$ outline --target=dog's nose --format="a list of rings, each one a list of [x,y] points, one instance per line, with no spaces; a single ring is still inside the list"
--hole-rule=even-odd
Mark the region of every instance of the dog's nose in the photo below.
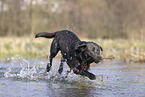
[[[97,56],[97,59],[101,60],[103,58],[101,56]]]

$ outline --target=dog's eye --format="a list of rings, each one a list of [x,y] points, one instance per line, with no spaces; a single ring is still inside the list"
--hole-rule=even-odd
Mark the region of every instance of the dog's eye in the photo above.
[[[94,46],[92,49],[93,53],[95,50]]]
[[[88,47],[89,50],[92,50],[92,47]]]

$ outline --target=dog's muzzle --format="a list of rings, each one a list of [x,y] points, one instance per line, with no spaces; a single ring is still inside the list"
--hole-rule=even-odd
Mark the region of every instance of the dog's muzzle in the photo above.
[[[94,57],[94,61],[95,63],[99,63],[102,59],[103,58],[99,55]]]

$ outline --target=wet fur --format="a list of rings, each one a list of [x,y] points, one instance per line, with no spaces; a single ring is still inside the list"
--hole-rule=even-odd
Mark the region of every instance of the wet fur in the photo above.
[[[58,72],[61,74],[63,70],[63,64],[66,60],[66,62],[70,68],[76,74],[87,76],[88,78],[92,79],[92,80],[96,78],[95,75],[89,72],[88,71],[89,68],[91,63],[95,62],[98,63],[102,57],[98,53],[98,57],[97,61],[91,56],[90,56],[88,48],[87,50],[87,45],[85,45],[89,42],[81,41],[73,32],[66,30],[61,30],[63,31],[58,31],[53,33],[41,32],[37,34],[36,34],[35,38],[41,37],[50,38],[54,38],[52,42],[50,51],[49,62],[47,65],[47,72],[49,72],[51,68],[52,64],[52,61],[55,56],[56,56],[59,51],[61,51],[62,56],[60,66]],[[103,48],[98,45],[99,48],[97,49],[103,50],[101,49]],[[96,43],[90,42],[91,43],[97,45]]]

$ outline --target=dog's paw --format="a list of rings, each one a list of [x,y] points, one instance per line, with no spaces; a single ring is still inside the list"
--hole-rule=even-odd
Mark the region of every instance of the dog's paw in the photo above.
[[[47,65],[46,69],[48,73],[50,71],[51,67],[52,66]]]
[[[89,76],[89,79],[92,80],[96,80],[96,76],[92,74],[92,75]]]

